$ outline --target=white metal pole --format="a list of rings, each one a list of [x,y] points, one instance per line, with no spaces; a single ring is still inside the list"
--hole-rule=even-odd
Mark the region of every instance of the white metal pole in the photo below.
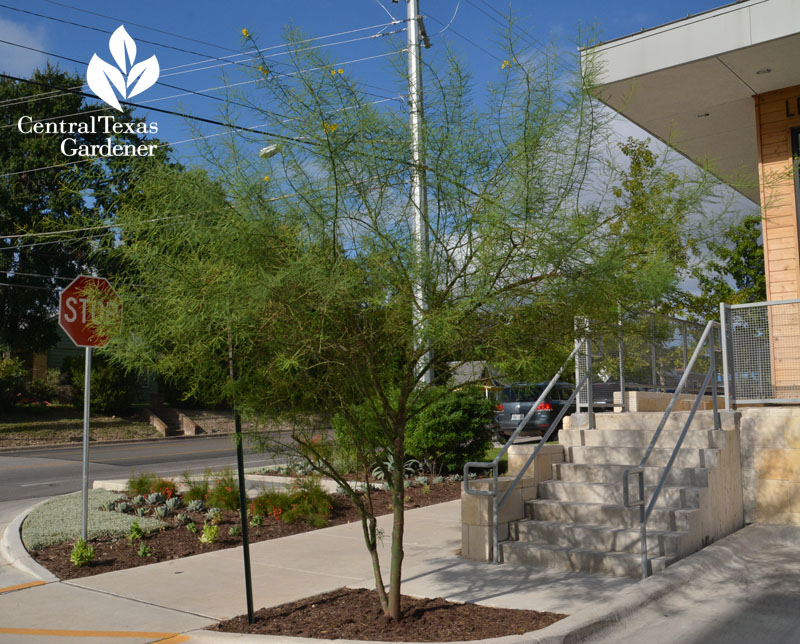
[[[420,348],[422,342],[427,342],[425,330],[425,317],[427,309],[425,282],[429,259],[428,212],[423,131],[423,110],[419,15],[419,0],[407,0],[408,66],[409,98],[409,122],[411,134],[411,155],[412,159],[411,192],[415,253],[414,313],[413,317],[416,336],[415,347]],[[433,379],[432,352],[428,349],[419,364],[418,373],[422,374],[420,381],[429,385]]]
[[[91,377],[91,361],[92,351],[91,347],[85,347],[85,354],[84,404],[83,425],[83,465],[82,488],[82,538],[87,541],[88,505],[88,465],[89,443],[89,429]]]

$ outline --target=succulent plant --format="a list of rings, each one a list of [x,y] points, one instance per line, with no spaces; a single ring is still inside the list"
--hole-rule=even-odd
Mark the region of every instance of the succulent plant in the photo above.
[[[149,547],[143,543],[141,543],[139,548],[137,552],[137,555],[142,558],[145,558],[151,556],[151,551]]]
[[[191,533],[195,534],[197,532],[197,528],[195,523],[190,521],[186,526],[187,530]]]
[[[232,537],[237,537],[241,535],[241,527],[237,524],[235,524],[230,527],[229,531],[229,535]]]
[[[199,499],[195,499],[190,502],[187,507],[188,511],[193,512],[198,512],[202,511],[205,507],[203,501]]]
[[[263,524],[263,516],[258,514],[255,514],[251,516],[249,520],[249,524],[254,527],[257,527]]]
[[[410,479],[407,479],[403,481],[404,488],[407,489],[411,488],[413,483],[412,482]]]
[[[124,502],[119,502],[116,506],[116,511],[122,513],[128,513],[133,512],[133,507],[130,503]]]
[[[439,484],[443,483],[445,479],[444,478],[443,476],[437,476],[433,478],[432,483],[435,484]]]
[[[147,512],[147,508],[145,507],[140,507],[136,509],[136,513],[139,517],[143,517],[145,516]]]
[[[382,482],[381,489],[384,491],[390,491],[391,487],[389,483],[388,482],[384,482],[383,484]]]
[[[167,508],[170,512],[173,512],[182,506],[182,502],[180,498],[176,496],[166,500],[165,504]]]
[[[449,477],[450,481],[457,482],[459,482],[463,480],[463,476],[459,474],[454,474]]]
[[[114,511],[116,508],[117,501],[115,500],[112,500],[105,502],[102,506],[103,509],[107,511]]]
[[[188,520],[188,516],[182,513],[178,513],[175,518],[176,520],[179,524],[183,524],[187,522]]]
[[[164,518],[170,514],[169,510],[166,505],[161,505],[156,506],[155,511],[156,515],[160,518]]]
[[[476,473],[473,472],[468,475],[469,480],[473,480],[477,478],[477,473]]]
[[[219,524],[223,520],[223,515],[222,510],[218,508],[213,507],[208,510],[204,518],[209,522],[215,525]]]
[[[156,505],[164,501],[164,496],[157,492],[150,494],[146,499],[146,503],[150,505]]]
[[[145,497],[140,494],[136,494],[131,500],[133,504],[137,505],[141,505],[145,503]]]
[[[417,483],[423,486],[428,485],[429,481],[428,477],[422,476],[416,478],[417,482]]]

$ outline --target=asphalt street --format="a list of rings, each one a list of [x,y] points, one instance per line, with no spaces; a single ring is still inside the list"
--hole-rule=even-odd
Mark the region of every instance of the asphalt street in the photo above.
[[[198,472],[205,470],[236,466],[236,452],[232,435],[227,435],[121,444],[112,443],[89,445],[89,483],[96,479],[128,478],[132,472],[153,472],[165,476],[178,475],[185,471]],[[4,452],[0,452],[0,501],[47,497],[81,490],[82,472],[82,445],[78,445]],[[245,467],[255,467],[277,462],[273,456],[245,448]]]

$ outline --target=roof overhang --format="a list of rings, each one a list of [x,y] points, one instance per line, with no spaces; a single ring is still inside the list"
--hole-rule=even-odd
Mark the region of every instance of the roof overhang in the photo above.
[[[800,84],[800,4],[795,0],[750,0],[729,5],[584,50],[582,56],[595,55],[599,71],[594,93],[601,101],[697,163],[708,163],[715,174],[754,202],[759,203],[756,115],[753,96]]]

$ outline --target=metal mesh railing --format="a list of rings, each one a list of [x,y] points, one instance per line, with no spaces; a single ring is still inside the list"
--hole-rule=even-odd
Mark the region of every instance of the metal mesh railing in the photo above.
[[[723,319],[729,344],[728,357],[730,374],[731,398],[738,403],[800,402],[800,300],[732,305],[723,305]]]
[[[683,376],[689,361],[689,355],[696,345],[704,329],[702,325],[670,316],[648,313],[635,319],[621,320],[618,329],[604,333],[594,333],[589,322],[580,330],[592,337],[593,395],[595,407],[613,407],[613,393],[620,391],[650,391],[673,392]],[[685,393],[697,393],[710,366],[709,356],[700,357],[688,377],[685,388]],[[585,348],[576,358],[576,380],[580,380],[586,372]],[[579,406],[587,407],[588,395],[584,389],[579,396]],[[718,366],[722,365],[720,348],[717,344]]]

